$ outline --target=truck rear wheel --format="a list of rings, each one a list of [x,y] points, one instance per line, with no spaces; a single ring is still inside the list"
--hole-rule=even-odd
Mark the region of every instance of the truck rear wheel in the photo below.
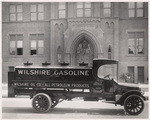
[[[36,94],[33,98],[32,103],[33,108],[38,112],[48,112],[50,109],[52,105],[52,101],[49,95],[48,95],[44,93],[40,93]]]
[[[141,113],[143,111],[144,107],[144,102],[142,98],[140,96],[136,95],[131,95],[127,97],[124,102],[124,108],[127,113],[131,115],[137,115]]]

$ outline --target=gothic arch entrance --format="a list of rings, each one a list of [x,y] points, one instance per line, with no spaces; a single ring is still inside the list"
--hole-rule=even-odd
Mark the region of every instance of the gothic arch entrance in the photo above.
[[[95,32],[91,32],[90,30],[79,29],[75,29],[74,32],[72,29],[70,34],[67,33],[69,33],[69,29],[65,34],[65,52],[64,61],[70,64],[71,65],[75,65],[79,66],[79,63],[85,62],[83,63],[88,63],[88,66],[92,66],[93,60],[95,58],[102,58],[103,56],[102,45],[103,37],[103,33],[101,30],[100,34],[97,35],[97,29]]]
[[[89,65],[87,66],[92,66],[93,60],[95,56],[94,57],[95,53],[94,46],[91,41],[91,40],[87,35],[83,34],[79,36],[76,40],[77,41],[74,47],[74,52],[75,56],[74,57],[74,62],[76,66],[77,64],[77,66],[81,63],[86,63]]]

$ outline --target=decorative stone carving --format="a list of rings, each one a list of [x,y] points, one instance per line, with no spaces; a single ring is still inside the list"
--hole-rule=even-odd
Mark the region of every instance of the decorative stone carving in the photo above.
[[[91,44],[86,40],[82,40],[77,47],[76,52],[76,62],[79,66],[79,63],[84,63],[82,62],[87,63],[90,65],[92,64],[93,56],[94,58],[93,53],[94,55],[93,48],[92,49]]]
[[[70,58],[68,59],[66,57],[63,59],[67,60],[66,59],[69,60],[70,59],[71,64],[76,64],[76,65],[83,62],[86,63],[91,63],[89,64],[91,67],[92,63],[91,61],[92,61],[94,57],[99,57],[103,56],[103,35],[104,33],[102,29],[101,30],[101,26],[100,22],[101,22],[99,18],[79,18],[75,19],[68,19],[68,28],[64,33],[64,54],[69,54],[70,56]],[[81,39],[85,36],[86,37],[85,41]]]
[[[62,59],[62,50],[60,46],[58,46],[57,51],[57,55],[58,63],[61,63]]]
[[[92,38],[94,40],[92,41],[96,43],[94,44],[100,47],[96,47],[98,48],[98,51],[96,52],[100,53],[104,52],[102,51],[102,47],[100,46],[102,46],[103,38],[103,33],[104,33],[100,27],[96,27],[96,24],[94,28],[93,25],[84,25],[84,28],[83,26],[81,27],[77,27],[80,25],[75,25],[71,27],[69,25],[68,29],[64,32],[64,44],[66,49],[65,50],[66,53],[69,53],[71,49],[71,45],[77,37],[81,35],[82,34],[86,34]]]
[[[87,23],[85,24],[89,23],[88,24],[92,23],[96,24],[94,23],[98,23],[102,20],[99,18],[77,18],[75,19],[68,19],[69,26],[70,25],[82,23],[81,24]]]
[[[88,31],[94,35],[95,36],[99,36],[97,37],[101,38],[103,37],[103,33],[104,33],[101,28],[100,21],[101,21],[100,18],[80,18],[76,19],[68,19],[68,28],[64,33],[65,41],[68,41],[66,40],[70,38],[68,37],[76,34],[80,31],[84,30]]]

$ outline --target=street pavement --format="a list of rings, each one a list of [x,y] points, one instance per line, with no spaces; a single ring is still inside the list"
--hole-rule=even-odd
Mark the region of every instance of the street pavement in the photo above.
[[[145,107],[142,113],[137,116],[126,115],[124,111],[124,110],[123,106],[116,106],[113,104],[104,103],[103,101],[95,102],[86,102],[79,99],[74,99],[74,101],[64,101],[58,104],[55,108],[51,109],[48,113],[37,113],[32,107],[32,100],[28,97],[20,96],[22,97],[12,98],[8,98],[7,95],[7,86],[5,85],[6,86],[2,86],[3,91],[2,92],[2,119],[61,119],[59,120],[68,119],[92,119],[104,119],[102,118],[109,119],[116,119],[114,118],[125,119],[148,119],[149,111],[148,113],[149,105],[149,100],[145,101]]]
[[[137,116],[126,115],[124,111],[123,106],[114,106],[113,104],[103,103],[102,101],[96,102],[86,102],[81,100],[69,101],[64,101],[58,104],[55,108],[51,109],[48,113],[38,113],[33,109],[31,104],[32,100],[28,98],[24,98],[20,97],[21,98],[3,98],[2,101],[2,118],[5,119],[61,119],[59,120],[68,119],[100,119],[104,118],[111,119],[111,118],[115,119],[126,119],[124,118],[133,119],[147,119],[148,117],[148,101],[145,102],[145,108],[143,112]]]

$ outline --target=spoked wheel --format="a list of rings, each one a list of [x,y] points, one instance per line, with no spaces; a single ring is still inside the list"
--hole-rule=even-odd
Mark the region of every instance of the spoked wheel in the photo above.
[[[126,98],[124,104],[124,108],[127,113],[131,115],[138,115],[139,114],[143,111],[144,107],[144,102],[142,98],[140,96],[136,95],[130,95],[130,96]]]
[[[39,94],[35,95],[32,101],[32,105],[34,109],[38,112],[48,112],[50,109],[52,105],[52,101],[50,97],[51,96],[46,95],[48,94],[42,93],[37,93]]]

